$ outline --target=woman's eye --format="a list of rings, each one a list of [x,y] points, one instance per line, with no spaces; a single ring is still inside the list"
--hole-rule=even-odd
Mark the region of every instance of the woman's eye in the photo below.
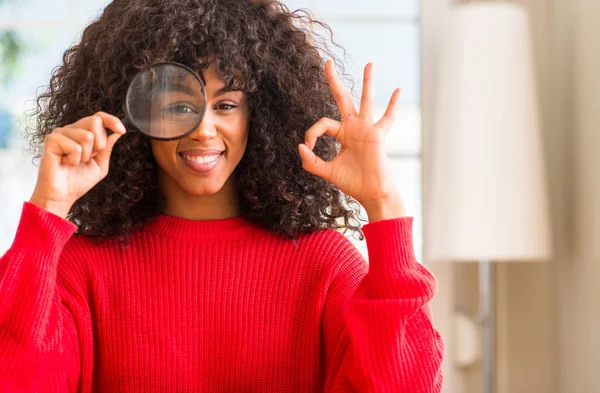
[[[216,106],[217,111],[218,110],[222,110],[227,111],[237,108],[237,105],[232,104],[228,103],[223,103]]]
[[[192,107],[188,105],[184,104],[175,104],[166,108],[165,111],[176,114],[184,114],[197,113],[197,111]]]

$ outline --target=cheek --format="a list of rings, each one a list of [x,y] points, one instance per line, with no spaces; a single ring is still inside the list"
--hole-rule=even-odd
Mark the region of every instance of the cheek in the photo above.
[[[236,165],[245,152],[247,144],[249,131],[249,126],[247,116],[241,115],[239,117],[227,119],[230,121],[221,123],[219,127],[221,136],[225,144],[227,151],[227,156],[230,162],[232,161]]]
[[[235,145],[231,159],[232,158],[235,162],[236,167],[241,160],[244,155],[247,148],[248,137],[247,132],[236,136],[235,140],[232,141]]]
[[[154,157],[160,167],[166,172],[170,172],[170,168],[175,166],[176,153],[177,149],[177,141],[163,141],[151,140],[152,149]]]
[[[246,149],[248,140],[248,131],[246,130],[239,138],[240,154],[243,155]]]
[[[240,157],[244,155],[247,146],[249,131],[249,120],[246,114],[240,123],[237,129],[239,130],[236,136],[236,144],[238,147]]]

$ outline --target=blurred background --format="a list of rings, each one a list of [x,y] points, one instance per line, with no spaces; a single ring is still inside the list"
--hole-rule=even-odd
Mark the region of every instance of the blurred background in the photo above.
[[[453,1],[449,0],[285,0],[290,8],[304,8],[333,27],[334,40],[346,49],[349,70],[356,80],[355,92],[360,92],[362,69],[368,61],[374,62],[377,109],[382,113],[395,87],[403,88],[398,118],[385,143],[395,178],[415,223],[415,245],[418,258],[439,278],[439,292],[432,306],[436,325],[446,340],[444,393],[587,393],[600,391],[600,334],[600,240],[600,178],[596,171],[600,166],[600,111],[596,108],[600,91],[600,23],[600,0]],[[24,200],[28,200],[35,184],[36,168],[24,150],[22,127],[32,121],[26,114],[31,110],[37,89],[47,85],[52,68],[60,64],[63,51],[77,40],[84,26],[99,14],[108,0],[0,0],[0,255],[11,245]],[[495,170],[486,164],[499,158],[498,190],[484,208],[502,213],[494,222],[484,214],[482,225],[456,226],[462,217],[478,217],[472,207],[451,205],[451,195],[471,196],[480,201],[480,182],[470,183],[458,161],[463,165]],[[474,149],[484,157],[474,158],[472,143],[461,142],[470,116],[479,122],[483,136],[510,124],[510,139],[496,139],[511,146],[510,151]],[[456,246],[439,259],[444,239],[453,246],[464,239],[483,245],[485,236],[500,237],[494,228],[512,228],[504,240],[504,250],[479,250],[465,259]],[[502,260],[522,238],[535,255],[513,252],[508,264]],[[494,274],[482,277],[482,260],[493,260]],[[509,183],[524,172],[528,174],[523,183]],[[492,287],[492,297],[482,302],[482,295]],[[365,243],[354,241],[358,248],[366,255]],[[483,13],[466,7],[489,6]],[[505,205],[506,196],[520,196]],[[467,119],[454,114],[466,113]]]

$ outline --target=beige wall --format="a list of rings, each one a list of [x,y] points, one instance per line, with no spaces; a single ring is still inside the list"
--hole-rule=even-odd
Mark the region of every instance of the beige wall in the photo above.
[[[587,393],[600,392],[600,0],[519,0],[530,9],[537,66],[542,118],[550,178],[550,189],[556,258],[545,264],[520,263],[498,266],[498,393]],[[450,344],[446,368],[451,377],[445,392],[460,393],[480,393],[480,371],[477,366],[464,370],[455,370],[452,364],[454,348],[454,334],[448,310],[456,307],[475,313],[477,309],[477,271],[474,265],[462,265],[451,268],[433,265],[433,269],[440,278],[443,299],[436,299],[434,309]],[[427,206],[427,148],[431,135],[432,106],[430,101],[434,95],[436,79],[430,73],[437,68],[437,47],[450,0],[424,0],[424,85],[423,103],[424,147],[424,206]],[[434,29],[427,23],[437,23]]]
[[[577,393],[600,392],[600,175],[600,2],[596,0],[577,0],[572,3],[561,5],[561,10],[567,15],[574,13],[564,22],[572,33],[573,42],[572,87],[565,90],[573,102],[562,130],[572,142],[571,156],[572,160],[569,206],[572,216],[568,257],[558,265],[557,274],[560,295],[559,324],[561,336],[560,346],[561,392]],[[560,20],[566,16],[560,15]]]
[[[600,8],[600,0],[523,0],[531,7],[536,41],[542,110],[548,158],[554,224],[556,256],[550,264],[508,266],[500,277],[502,290],[499,301],[504,302],[502,319],[506,324],[506,329],[499,339],[503,345],[502,363],[506,369],[505,393],[534,392],[587,393],[600,391],[600,259]]]

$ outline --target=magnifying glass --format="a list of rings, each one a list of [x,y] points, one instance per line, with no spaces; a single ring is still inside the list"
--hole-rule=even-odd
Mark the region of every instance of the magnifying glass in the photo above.
[[[207,98],[204,84],[198,75],[190,68],[181,64],[172,62],[164,62],[154,64],[138,73],[129,84],[126,96],[125,105],[126,117],[120,120],[127,126],[128,123],[151,138],[162,140],[169,140],[181,138],[193,132],[201,123],[205,113]]]

